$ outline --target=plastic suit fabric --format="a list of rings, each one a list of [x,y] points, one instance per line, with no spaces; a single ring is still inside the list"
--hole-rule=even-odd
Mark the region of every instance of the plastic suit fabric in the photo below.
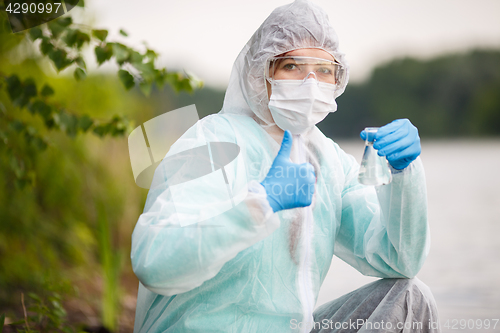
[[[437,309],[433,295],[427,286],[416,277],[411,279],[381,279],[368,284],[332,301],[319,306],[314,313],[314,326],[310,333],[348,333],[352,332],[363,333],[373,333],[377,332],[390,333],[401,333],[417,332],[440,333],[440,329]]]
[[[132,235],[132,266],[140,281],[134,332],[308,332],[312,329],[313,313],[319,290],[329,269],[332,257],[336,255],[366,275],[397,278],[414,277],[421,267],[429,250],[429,236],[426,215],[426,191],[423,167],[419,158],[402,171],[394,170],[392,183],[378,188],[363,186],[357,182],[359,164],[316,127],[302,135],[293,135],[291,161],[297,163],[312,163],[317,177],[316,190],[311,206],[272,213],[262,182],[279,150],[283,132],[272,122],[267,105],[264,68],[267,58],[298,48],[319,47],[333,54],[338,61],[344,62],[335,34],[322,10],[307,1],[300,0],[275,10],[252,37],[235,62],[222,111],[218,114],[203,118],[187,131],[171,148],[166,157],[214,142],[232,142],[240,147],[239,158],[225,167],[232,193],[238,198],[234,207],[216,215],[207,212],[211,205],[200,207],[188,201],[177,200],[167,181],[174,171],[164,160],[157,168],[145,206]],[[225,201],[211,187],[214,183],[208,177],[196,188],[200,197],[209,201]],[[299,331],[291,328],[291,320],[305,323]],[[200,222],[182,227],[184,219]]]

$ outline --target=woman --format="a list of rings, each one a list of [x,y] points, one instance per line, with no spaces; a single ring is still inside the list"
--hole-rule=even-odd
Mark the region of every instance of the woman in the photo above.
[[[421,267],[429,251],[429,234],[426,216],[426,191],[417,130],[408,120],[398,120],[381,128],[377,134],[375,148],[390,161],[393,180],[391,184],[375,188],[357,183],[358,165],[354,158],[343,152],[336,143],[325,137],[315,125],[336,108],[335,99],[344,91],[348,76],[348,68],[343,55],[338,49],[338,41],[325,13],[307,0],[299,0],[274,10],[245,46],[235,62],[221,113],[201,119],[176,142],[156,171],[144,210],[133,233],[131,258],[134,270],[140,281],[134,332],[264,332],[355,331],[374,323],[380,332],[394,331],[387,326],[380,327],[382,321],[390,319],[395,331],[397,325],[422,321],[424,331],[430,331],[428,321],[436,321],[435,305],[428,289],[414,277]],[[230,204],[220,197],[214,179],[204,180],[179,195],[167,181],[186,170],[168,163],[169,157],[212,142],[230,142],[241,149],[235,162],[225,167],[224,179],[234,197]],[[320,287],[327,273],[334,254],[364,274],[384,278],[313,311]],[[223,203],[229,208],[210,213],[210,209]],[[348,321],[357,321],[358,327],[345,327]],[[200,199],[213,204],[196,204]],[[199,199],[189,201],[189,194]]]

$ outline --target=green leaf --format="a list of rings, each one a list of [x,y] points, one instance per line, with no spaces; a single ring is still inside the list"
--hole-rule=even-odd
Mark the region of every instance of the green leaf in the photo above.
[[[47,121],[48,120],[53,118],[51,118],[51,114],[52,110],[51,107],[40,100],[36,100],[28,106],[28,110],[32,113],[38,113],[43,118]]]
[[[63,36],[63,41],[68,45],[66,46],[72,47],[77,43],[78,31],[79,30],[72,29],[68,29],[64,37]]]
[[[106,41],[105,40],[108,35],[108,31],[106,30],[92,30],[92,35],[102,41]]]
[[[118,73],[119,78],[127,90],[131,89],[135,85],[133,76],[127,71],[123,70],[119,70]]]
[[[27,78],[24,82],[23,87],[24,85],[24,94],[28,99],[37,95],[37,90],[36,85],[33,79],[31,78]]]
[[[142,64],[143,60],[143,56],[138,52],[133,50],[130,50],[130,64],[131,62],[134,66],[137,64]]]
[[[70,16],[68,16],[64,18],[61,18],[55,21],[58,24],[64,27],[66,27],[72,24],[72,17]]]
[[[102,137],[108,133],[109,131],[109,127],[106,125],[98,125],[100,126],[96,126],[93,130],[94,133],[99,136]]]
[[[130,55],[127,47],[121,44],[117,43],[112,43],[113,53],[118,64],[121,65],[128,59]]]
[[[110,59],[113,54],[113,50],[112,49],[109,45],[105,45],[104,47],[100,46],[96,46],[95,49],[96,58],[99,65]]]
[[[167,72],[165,75],[165,80],[170,83],[176,92],[183,91],[192,92],[196,89],[203,87],[203,82],[192,75],[187,73],[185,77],[179,73],[175,72]]]
[[[21,83],[17,75],[14,74],[12,75],[6,79],[7,87],[7,91],[12,101],[13,100],[14,100],[21,96],[22,92],[23,92],[22,88]]]
[[[13,121],[9,123],[9,127],[17,132],[20,132],[24,130],[25,129],[25,125],[20,121],[16,119],[16,120]]]
[[[43,34],[42,30],[38,27],[33,27],[35,28],[30,29],[29,33],[32,40],[34,41],[43,36]]]
[[[59,71],[65,68],[70,65],[73,62],[67,58],[67,53],[65,50],[61,49],[56,49],[49,53],[49,57],[53,62],[57,69]]]
[[[45,96],[49,96],[54,94],[54,90],[49,86],[50,85],[44,84],[44,86],[43,86],[41,91],[41,95],[45,97]]]
[[[42,54],[47,55],[51,52],[53,51],[54,47],[50,40],[50,38],[43,36],[42,38],[42,42],[40,45],[40,49],[42,53]]]
[[[26,106],[31,98],[37,95],[37,90],[36,85],[32,78],[27,78],[20,86],[20,91],[16,78],[12,78],[9,85],[9,78],[7,79],[8,87],[8,91],[14,104],[22,108]],[[9,89],[9,86],[13,88]]]
[[[83,45],[84,44],[90,42],[90,36],[80,30],[76,29],[67,29],[67,31],[63,39],[66,44],[70,47],[75,47],[79,50]]]
[[[44,119],[46,121],[52,120],[52,116],[51,118],[52,112],[52,108],[51,106],[44,103],[43,103],[42,107],[38,110],[39,113]]]
[[[59,117],[60,125],[62,130],[66,131],[66,132],[70,137],[74,137],[76,135],[78,128],[78,118],[75,116],[66,112],[60,112]]]
[[[148,82],[152,82],[154,80],[156,75],[155,70],[154,64],[150,62],[146,63],[134,63],[133,65],[136,69],[140,71],[143,79]]]
[[[79,50],[83,45],[84,44],[90,42],[90,37],[89,35],[78,30],[77,35],[77,40],[76,45]]]
[[[80,55],[79,57],[75,59],[76,64],[80,67],[84,69],[86,69],[86,64],[82,57]]]
[[[128,33],[127,33],[122,29],[120,29],[119,33],[124,36],[127,37],[128,37]]]
[[[78,67],[78,68],[75,69],[74,74],[75,79],[78,81],[84,80],[86,77],[86,73],[83,69]]]
[[[115,136],[124,135],[127,129],[128,124],[128,120],[119,116],[115,115],[111,121],[107,126],[108,126],[110,131],[111,131],[111,135]]]
[[[84,132],[85,132],[93,125],[93,121],[88,115],[84,115],[80,117],[78,127]]]
[[[151,62],[157,59],[158,55],[155,51],[148,49],[145,55]]]
[[[57,38],[65,29],[65,27],[64,26],[59,24],[59,23],[57,22],[61,20],[55,20],[48,22],[48,26],[50,31],[51,31],[52,35],[53,38]]]
[[[38,112],[42,109],[44,104],[43,102],[39,100],[35,100],[34,102],[30,103],[29,107],[28,105],[28,111],[29,109],[30,113],[34,114]]]
[[[165,72],[166,74],[166,70],[164,68],[160,70],[157,70],[156,72],[155,81],[156,85],[160,88],[165,84],[166,77]]]
[[[54,127],[60,127],[60,125],[59,114],[55,112],[52,112],[52,108],[50,113],[49,113],[47,117],[44,117],[45,125],[48,129],[50,129]]]
[[[167,82],[171,84],[175,91],[178,92],[183,91],[192,92],[193,89],[188,78],[183,77],[180,73],[174,72],[168,72],[170,73],[166,73],[165,78]]]
[[[44,120],[46,121],[44,123],[45,125],[48,129],[51,129],[58,126],[52,117],[51,119]]]

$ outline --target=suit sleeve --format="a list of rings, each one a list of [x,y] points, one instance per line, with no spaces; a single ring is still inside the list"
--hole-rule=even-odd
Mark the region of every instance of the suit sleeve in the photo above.
[[[143,214],[139,218],[132,236],[131,260],[134,272],[145,287],[156,293],[168,296],[189,291],[199,286],[205,281],[216,276],[223,266],[240,252],[268,236],[279,227],[279,219],[273,212],[267,200],[264,188],[255,181],[246,182],[245,173],[244,158],[236,159],[234,163],[225,167],[226,176],[221,174],[221,170],[174,186],[169,186],[168,177],[176,177],[177,173],[187,171],[181,167],[173,170],[166,157],[157,169],[148,196]],[[184,134],[171,148],[167,156],[204,145],[208,142],[235,142],[235,137],[231,126],[223,121],[208,117],[201,120]],[[228,191],[223,177],[229,178],[234,196],[233,203],[222,197]],[[244,185],[246,191],[241,191],[237,184]],[[239,156],[246,154],[243,148]],[[185,221],[191,221],[187,226]],[[234,199],[242,195],[239,200]]]
[[[359,184],[357,180],[359,166],[353,157],[339,150],[343,161],[345,177],[345,182],[342,194],[342,210],[340,228],[337,230],[334,253],[343,260],[365,275],[388,278],[410,278],[415,276],[422,266],[428,254],[430,246],[430,236],[427,218],[427,200],[425,174],[421,160],[418,158],[402,171],[391,168],[393,179],[390,184],[375,187]]]

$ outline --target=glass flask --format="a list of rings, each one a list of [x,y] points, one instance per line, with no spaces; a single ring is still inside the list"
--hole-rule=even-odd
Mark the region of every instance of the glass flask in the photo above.
[[[374,138],[379,128],[377,127],[368,127],[364,129],[366,133],[365,148],[359,172],[358,179],[359,183],[366,185],[371,185],[373,186],[389,184],[392,180],[392,175],[386,157],[378,155],[376,150],[373,147]]]

